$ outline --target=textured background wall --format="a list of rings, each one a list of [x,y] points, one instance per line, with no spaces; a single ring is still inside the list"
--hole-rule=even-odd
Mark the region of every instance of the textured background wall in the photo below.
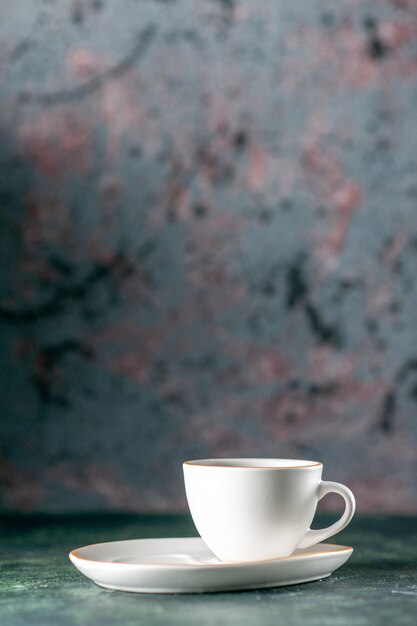
[[[417,0],[291,0],[65,1],[16,0],[0,4],[0,395],[0,479],[2,508],[25,510],[70,510],[85,509],[175,510],[184,506],[180,463],[184,458],[234,455],[291,456],[324,460],[327,478],[345,481],[356,492],[361,510],[417,511],[417,176]]]

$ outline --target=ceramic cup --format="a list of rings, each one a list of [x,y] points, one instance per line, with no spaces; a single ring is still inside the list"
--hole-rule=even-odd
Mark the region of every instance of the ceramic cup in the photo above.
[[[351,491],[342,484],[321,480],[323,463],[305,460],[252,458],[248,459],[229,458],[186,461],[183,465],[186,494],[192,518],[201,537],[214,554],[222,561],[254,561],[289,556],[297,549],[309,547],[341,531],[350,522],[355,510],[355,500]],[[310,529],[318,501],[330,492],[340,494],[345,502],[345,511],[339,520],[327,528],[318,530]]]

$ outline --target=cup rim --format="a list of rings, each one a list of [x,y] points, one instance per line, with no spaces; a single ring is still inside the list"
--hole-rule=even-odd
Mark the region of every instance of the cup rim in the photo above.
[[[275,458],[261,458],[257,457],[249,458],[213,458],[190,460],[183,461],[183,466],[205,467],[229,469],[233,470],[240,469],[249,469],[254,470],[258,469],[267,470],[279,470],[302,469],[314,468],[323,466],[322,462],[313,461],[301,459]],[[264,462],[283,462],[292,464],[283,465],[251,464],[251,461]]]

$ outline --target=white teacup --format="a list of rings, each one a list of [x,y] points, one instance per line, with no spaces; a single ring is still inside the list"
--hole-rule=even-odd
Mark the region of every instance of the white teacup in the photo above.
[[[192,518],[201,537],[213,553],[222,561],[250,561],[277,558],[291,555],[296,549],[309,547],[339,532],[350,522],[355,510],[355,500],[351,491],[342,484],[321,480],[323,467],[322,463],[304,460],[251,458],[247,459],[229,458],[186,461],[183,465],[186,494]],[[318,501],[331,491],[339,494],[345,499],[345,511],[339,520],[327,528],[318,530],[310,529]]]

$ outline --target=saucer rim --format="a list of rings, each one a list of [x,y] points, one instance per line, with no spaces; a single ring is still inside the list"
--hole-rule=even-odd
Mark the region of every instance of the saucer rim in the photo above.
[[[150,588],[144,589],[123,587],[119,586],[100,583],[93,581],[98,586],[104,589],[113,590],[128,593],[137,593],[145,595],[162,595],[164,596],[176,594],[180,594],[184,596],[197,595],[206,595],[220,593],[231,593],[258,590],[264,590],[302,584],[324,580],[331,576],[335,570],[323,575],[315,576],[304,579],[296,579],[283,583],[273,583],[269,582],[255,587],[251,584],[236,587],[235,585],[229,586],[223,586],[219,589],[204,588],[184,591],[182,588]]]
[[[339,544],[320,542],[314,545],[322,545],[331,546],[338,549],[329,551],[305,553],[307,552],[296,553],[286,556],[259,560],[210,563],[191,563],[187,564],[181,563],[165,563],[161,562],[155,563],[131,563],[118,561],[116,562],[87,558],[77,554],[78,550],[91,548],[100,545],[118,543],[119,541],[103,542],[94,544],[90,544],[73,549],[68,555],[70,560],[77,559],[85,562],[94,564],[98,563],[102,566],[106,566],[141,567],[158,568],[162,567],[167,568],[182,568],[186,569],[193,568],[220,568],[243,567],[248,567],[259,564],[272,563],[279,561],[291,559],[298,559],[328,556],[333,554],[346,552],[351,554],[353,551],[353,547]],[[202,539],[199,537],[171,537],[157,538],[147,538],[120,540],[120,542],[129,541],[149,541],[161,539],[184,540],[185,539]]]

